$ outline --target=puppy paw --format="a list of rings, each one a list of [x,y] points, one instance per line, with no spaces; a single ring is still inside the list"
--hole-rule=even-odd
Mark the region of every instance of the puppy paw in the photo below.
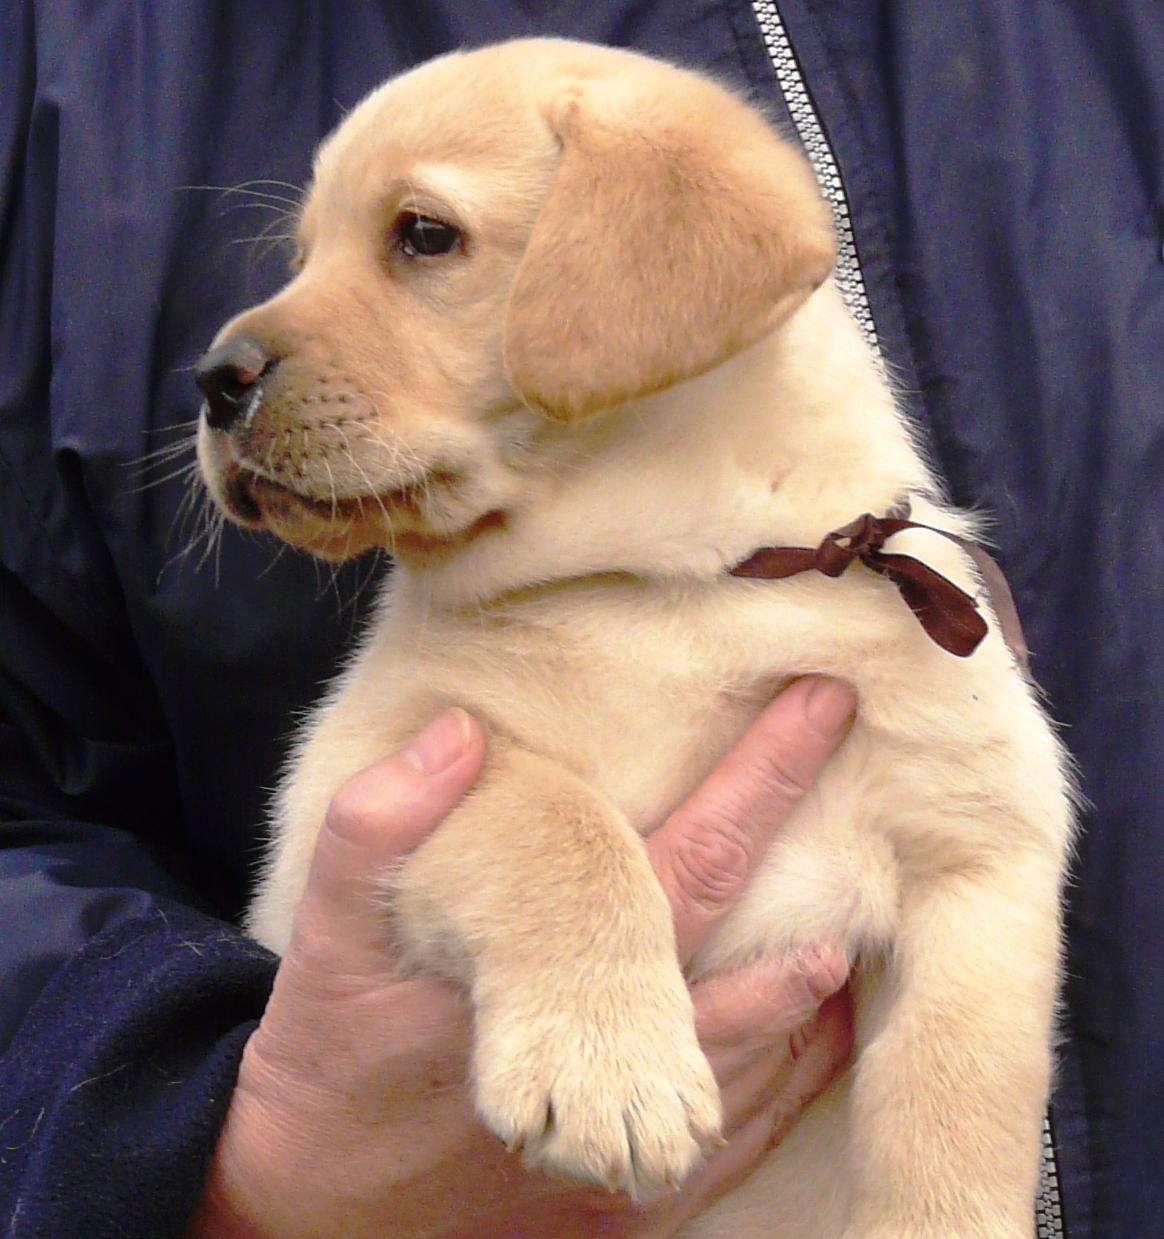
[[[513,1008],[500,1017],[479,1017],[475,1069],[477,1108],[484,1122],[512,1150],[520,1150],[526,1166],[627,1193],[637,1199],[664,1188],[676,1188],[700,1160],[705,1149],[719,1140],[721,1109],[717,1084],[695,1039],[685,993],[682,1002],[671,1002],[667,1017],[641,1010],[609,1014],[612,1004],[590,1001],[586,1011],[533,1014]]]

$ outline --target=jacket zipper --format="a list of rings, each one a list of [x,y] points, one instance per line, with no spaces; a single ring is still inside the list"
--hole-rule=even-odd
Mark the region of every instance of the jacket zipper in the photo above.
[[[869,344],[879,353],[879,342],[860,267],[852,226],[850,209],[836,160],[815,110],[786,30],[774,0],[753,0],[752,6],[787,108],[798,137],[810,161],[823,194],[832,211],[838,246],[834,275],[839,290]]]
[[[1058,1169],[1054,1145],[1051,1121],[1049,1113],[1044,1119],[1042,1135],[1042,1151],[1040,1185],[1036,1201],[1036,1239],[1065,1239],[1067,1233],[1063,1221]]]
[[[860,266],[852,224],[851,211],[837,163],[810,96],[775,0],[753,0],[752,6],[786,106],[799,139],[812,166],[824,197],[831,208],[839,244],[834,277],[844,300],[870,346],[880,354],[879,341]],[[1036,1239],[1066,1239],[1050,1116],[1043,1119],[1040,1182],[1035,1209]]]

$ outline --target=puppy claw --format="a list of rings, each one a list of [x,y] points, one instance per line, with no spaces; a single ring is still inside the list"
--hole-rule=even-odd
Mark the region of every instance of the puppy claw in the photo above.
[[[502,1138],[510,1152],[520,1152],[524,1166],[629,1194],[636,1200],[660,1190],[676,1190],[710,1147],[721,1144],[719,1091],[694,1034],[682,1008],[676,1018],[651,1029],[640,1013],[623,1027],[600,1027],[585,1016],[563,1023],[514,1012],[502,1021],[482,1018],[479,1022],[475,1074],[478,1111],[487,1125]]]

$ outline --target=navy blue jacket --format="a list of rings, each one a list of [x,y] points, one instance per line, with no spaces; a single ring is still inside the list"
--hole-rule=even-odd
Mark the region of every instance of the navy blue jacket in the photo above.
[[[282,232],[278,209],[307,175],[312,147],[375,82],[449,47],[552,32],[636,47],[714,70],[792,120],[833,200],[843,240],[841,276],[854,308],[886,354],[957,500],[995,513],[997,546],[1024,615],[1037,673],[1078,763],[1090,803],[1071,887],[1064,1051],[1052,1115],[1065,1220],[1071,1239],[1153,1239],[1164,1234],[1164,783],[1164,655],[1157,634],[1164,608],[1164,13],[1150,0],[972,0],[959,6],[909,0],[599,0],[394,3],[138,0],[10,1],[0,13],[0,841],[0,1227],[9,1239],[180,1236],[220,1125],[242,1045],[264,1005],[275,962],[234,929],[261,837],[262,814],[295,710],[313,699],[360,623],[381,565],[364,559],[332,583],[309,562],[230,528],[209,552],[181,456],[148,455],[182,440],[198,407],[188,371],[223,318],[275,288],[285,274],[279,245],[240,240]]]

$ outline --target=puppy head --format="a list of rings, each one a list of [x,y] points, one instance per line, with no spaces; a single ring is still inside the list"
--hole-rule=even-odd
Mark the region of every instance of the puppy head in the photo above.
[[[552,480],[548,445],[569,434],[573,422],[701,374],[780,325],[827,276],[835,252],[828,216],[806,164],[746,104],[702,77],[630,53],[553,40],[530,40],[444,57],[387,84],[367,98],[321,148],[299,227],[298,273],[280,294],[226,324],[198,370],[207,401],[199,433],[199,456],[211,493],[230,516],[247,526],[262,527],[325,558],[341,559],[381,544],[408,558],[447,554],[504,523]]]

